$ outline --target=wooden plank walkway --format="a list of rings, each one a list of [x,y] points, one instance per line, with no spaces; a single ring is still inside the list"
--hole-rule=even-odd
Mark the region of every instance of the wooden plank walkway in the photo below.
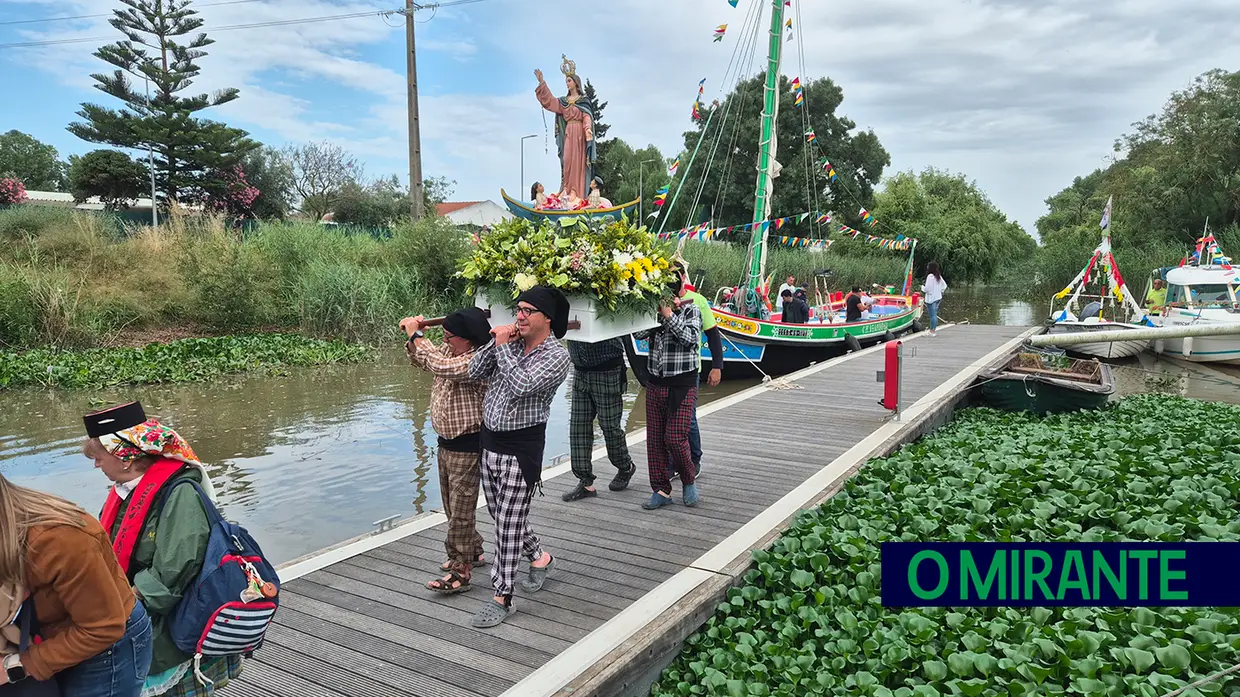
[[[382,533],[389,542],[349,545],[296,565],[299,576],[285,582],[281,609],[264,645],[227,693],[265,697],[497,697],[686,568],[887,422],[890,414],[877,403],[883,391],[875,376],[884,361],[881,346],[813,367],[795,379],[801,389],[756,388],[702,408],[699,418],[705,454],[700,484],[701,502],[694,510],[679,504],[652,512],[639,507],[651,492],[640,472],[626,492],[612,493],[603,486],[595,499],[565,504],[560,498],[575,482],[559,465],[531,507],[532,526],[558,562],[543,591],[533,596],[517,586],[515,601],[518,611],[498,628],[477,631],[468,622],[489,596],[489,568],[477,568],[471,593],[441,597],[423,587],[444,557],[442,524],[412,532]],[[917,347],[916,355],[905,359],[905,409],[1026,331],[1026,327],[945,326],[936,337],[917,336],[906,345]],[[477,516],[490,560],[494,530],[484,507]],[[632,458],[645,471],[644,435],[630,435]],[[594,463],[602,484],[610,479],[612,467],[604,457]],[[752,437],[756,433],[770,434],[769,440]]]

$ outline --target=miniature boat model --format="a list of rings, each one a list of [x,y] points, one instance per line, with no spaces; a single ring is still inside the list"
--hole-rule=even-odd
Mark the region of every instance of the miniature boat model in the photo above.
[[[527,204],[512,198],[501,189],[501,195],[510,212],[517,217],[534,222],[540,222],[546,220],[558,220],[575,217],[585,217],[589,219],[618,219],[622,216],[632,218],[640,203],[640,198],[622,205],[599,209],[577,209],[571,210],[537,209]]]
[[[1052,311],[1048,333],[1055,334],[1138,329],[1153,325],[1142,308],[1134,300],[1125,283],[1112,253],[1108,231],[1084,268],[1072,282],[1056,295],[1052,302]],[[1138,354],[1150,345],[1149,339],[1117,340],[1073,344],[1066,349],[1074,354],[1107,359],[1127,358]],[[1081,295],[1093,279],[1099,281],[1107,290],[1099,295]],[[1109,200],[1103,218],[1103,229],[1108,228],[1111,202]],[[1072,295],[1059,311],[1054,309],[1054,302],[1068,296]],[[1083,309],[1078,306],[1082,300],[1090,301]]]
[[[979,380],[982,396],[991,406],[1008,411],[1025,411],[1043,415],[1048,414],[1101,408],[1116,390],[1115,380],[1110,366],[1095,359],[1087,360],[1036,353],[1021,353],[1014,356],[1000,367],[982,374]]]

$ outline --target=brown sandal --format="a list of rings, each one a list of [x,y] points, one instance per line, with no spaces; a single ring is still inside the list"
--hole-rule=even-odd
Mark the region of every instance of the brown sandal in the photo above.
[[[486,564],[483,554],[480,553],[471,565],[474,567],[480,567]],[[449,572],[452,568],[453,562],[450,560],[442,563],[440,567],[442,571]]]
[[[458,570],[451,570],[446,578],[439,578],[433,579],[426,584],[427,588],[435,592],[446,595],[466,592],[471,589],[470,578],[466,575],[462,575]]]

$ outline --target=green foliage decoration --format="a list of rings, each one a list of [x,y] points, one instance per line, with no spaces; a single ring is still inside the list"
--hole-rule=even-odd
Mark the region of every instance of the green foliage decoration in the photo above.
[[[754,566],[651,689],[654,696],[721,695],[922,697],[1079,694],[1113,697],[1157,697],[1240,662],[1240,608],[886,608],[881,605],[880,544],[885,541],[1240,541],[1240,407],[1161,395],[1141,395],[1122,399],[1102,411],[1040,417],[971,408],[934,435],[887,458],[871,461],[823,506],[803,512],[770,549],[752,552]],[[1230,694],[1227,682],[1217,681],[1185,694]]]

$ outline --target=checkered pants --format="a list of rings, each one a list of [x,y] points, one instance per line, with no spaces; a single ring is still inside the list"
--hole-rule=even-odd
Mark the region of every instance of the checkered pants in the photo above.
[[[480,475],[480,457],[478,453],[457,452],[438,448],[438,467],[443,509],[448,519],[445,547],[449,560],[465,569],[471,568],[472,562],[483,553],[483,540],[476,528],[476,512]]]
[[[482,484],[489,511],[495,523],[495,553],[491,567],[491,579],[496,597],[512,596],[519,563],[522,556],[532,561],[539,559],[543,551],[539,540],[534,534],[528,523],[528,513],[534,490],[523,478],[516,456],[499,454],[484,449],[481,462]]]
[[[595,372],[574,371],[572,383],[572,397],[570,415],[570,451],[573,474],[587,487],[596,480],[592,468],[592,458],[594,438],[594,421],[597,417],[606,445],[609,460],[619,471],[626,472],[633,466],[622,425],[624,409],[623,395],[627,386],[627,378],[624,366],[614,370]]]
[[[681,473],[682,484],[694,484],[694,475],[689,440],[689,431],[695,412],[697,387],[689,388],[686,396],[674,410],[669,408],[670,388],[649,384],[646,388],[647,454],[649,479],[652,490],[656,492],[670,492],[670,476],[673,466]]]

